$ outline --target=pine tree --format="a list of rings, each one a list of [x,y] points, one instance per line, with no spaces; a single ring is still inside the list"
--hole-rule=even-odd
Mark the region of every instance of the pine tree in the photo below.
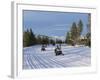
[[[24,47],[29,46],[30,46],[30,38],[29,31],[28,30],[24,32],[23,35],[23,45]]]
[[[36,39],[34,34],[31,28],[29,31],[27,28],[27,30],[23,32],[23,45],[24,47],[29,46],[35,45],[36,43]]]
[[[30,35],[29,34],[30,38],[30,45],[35,45],[36,44],[36,40],[35,35],[30,27],[30,33],[29,31]]]
[[[83,29],[83,22],[80,20],[78,24],[78,29],[79,37],[82,33]]]
[[[65,43],[70,44],[71,44],[71,32],[67,32]]]
[[[80,38],[82,34],[83,28],[83,24],[82,20],[79,20],[79,22],[77,28],[78,37],[77,38],[77,43],[80,44],[82,43],[79,41],[81,41]]]
[[[86,44],[87,46],[91,47],[91,14],[88,14],[88,22],[87,27],[88,31],[86,35],[87,39]]]
[[[75,22],[73,22],[71,30],[71,38],[73,41],[73,43],[77,43],[76,42],[78,35],[77,27]]]

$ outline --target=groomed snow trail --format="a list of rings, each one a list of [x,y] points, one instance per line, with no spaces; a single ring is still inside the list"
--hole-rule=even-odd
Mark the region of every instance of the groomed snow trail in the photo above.
[[[51,68],[60,68],[73,67],[88,66],[92,65],[91,64],[91,48],[89,48],[85,46],[78,46],[76,47],[64,45],[62,47],[62,51],[64,55],[55,56],[55,55],[54,51],[55,47],[50,45],[51,46],[47,46],[46,51],[41,51],[41,46],[39,45],[35,46],[33,46],[24,48],[23,51],[23,69],[36,69]]]

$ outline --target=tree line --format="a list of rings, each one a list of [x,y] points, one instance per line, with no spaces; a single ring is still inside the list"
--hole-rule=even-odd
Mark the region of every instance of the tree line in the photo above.
[[[42,35],[38,35],[34,34],[34,33],[31,28],[29,29],[27,29],[27,30],[23,32],[23,46],[25,47],[35,45],[44,45],[42,44],[47,45],[52,44],[53,45],[57,44],[61,44],[65,42],[59,39],[54,40],[53,38],[48,36]]]
[[[81,19],[77,25],[74,21],[71,27],[71,29],[68,33],[67,31],[67,34],[65,42],[68,44],[73,44],[74,45],[78,43],[79,41],[79,39],[82,33],[83,27],[83,21],[82,23]]]
[[[80,45],[81,44],[91,47],[91,34],[90,30],[87,32],[85,36],[82,36],[85,38],[81,39],[82,35],[83,27],[84,26],[82,21],[83,20],[80,20],[77,25],[74,21],[72,24],[71,28],[69,32],[67,32],[66,37],[65,43],[70,44],[68,45],[73,45],[73,46],[77,44]],[[90,21],[88,25],[87,23],[87,29],[90,29]]]

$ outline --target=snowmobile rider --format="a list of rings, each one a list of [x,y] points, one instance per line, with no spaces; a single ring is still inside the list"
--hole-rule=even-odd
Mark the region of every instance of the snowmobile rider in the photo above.
[[[65,55],[62,53],[61,46],[57,45],[57,47],[55,49],[55,53],[56,57],[58,55]]]

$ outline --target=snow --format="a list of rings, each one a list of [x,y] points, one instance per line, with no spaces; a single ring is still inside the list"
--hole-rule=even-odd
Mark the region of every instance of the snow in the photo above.
[[[84,46],[74,46],[62,45],[62,51],[64,55],[55,56],[54,50],[55,48],[56,47],[51,45],[47,46],[46,51],[41,51],[41,45],[37,45],[35,46],[27,47],[23,48],[23,58],[24,56],[23,61],[23,69],[36,69],[51,68],[60,68],[73,67],[88,66],[92,65],[91,64],[91,48]]]

